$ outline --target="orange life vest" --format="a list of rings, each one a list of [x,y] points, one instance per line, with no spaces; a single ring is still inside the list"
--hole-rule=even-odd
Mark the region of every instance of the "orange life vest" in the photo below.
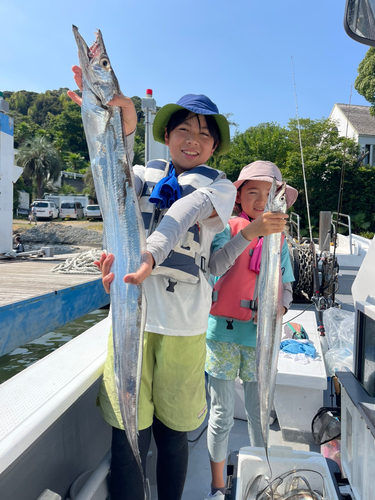
[[[234,264],[214,285],[212,297],[212,306],[210,312],[211,315],[224,317],[228,319],[233,319],[246,322],[252,320],[257,308],[257,288],[258,274],[254,271],[249,269],[250,265],[250,260],[254,249],[258,243],[259,239],[255,237],[237,258]],[[237,217],[229,220],[232,238],[240,231],[250,223],[242,217]]]

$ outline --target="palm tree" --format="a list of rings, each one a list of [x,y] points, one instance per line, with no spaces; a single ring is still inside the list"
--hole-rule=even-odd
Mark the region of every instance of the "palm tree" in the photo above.
[[[28,140],[20,147],[16,156],[17,165],[24,168],[24,173],[36,181],[37,195],[40,199],[43,195],[43,183],[46,181],[56,181],[59,177],[62,165],[62,161],[58,152],[45,136],[37,136]]]

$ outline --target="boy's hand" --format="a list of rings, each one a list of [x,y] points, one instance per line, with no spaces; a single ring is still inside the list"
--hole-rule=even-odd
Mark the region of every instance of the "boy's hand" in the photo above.
[[[113,254],[107,254],[103,252],[101,256],[99,261],[94,261],[94,265],[98,267],[102,273],[102,283],[106,293],[110,294],[110,284],[114,278],[114,273],[109,272],[112,264],[113,264],[114,258]]]
[[[134,273],[129,274],[124,277],[124,283],[138,284],[142,283],[151,273],[155,262],[150,252],[146,252],[145,261],[141,265],[138,271]],[[106,293],[110,294],[110,284],[114,278],[114,273],[109,271],[114,261],[114,257],[113,254],[107,254],[103,252],[101,256],[99,261],[95,261],[94,264],[99,268],[102,273],[102,282],[105,289]]]
[[[249,241],[250,241],[255,237],[267,236],[271,234],[278,233],[282,232],[285,228],[286,223],[288,219],[288,215],[284,213],[265,212],[246,226],[245,228],[241,230],[242,236]]]
[[[150,252],[145,252],[145,261],[141,265],[137,272],[126,275],[124,278],[125,283],[129,283],[137,285],[143,282],[147,277],[151,275],[153,268],[155,264],[154,258]]]
[[[122,119],[124,132],[126,136],[131,134],[136,129],[137,121],[137,116],[135,108],[133,103],[130,98],[121,94],[119,95],[115,95],[111,101],[110,100],[108,104],[112,106],[117,106],[121,108],[122,112]],[[75,64],[72,68],[74,75],[74,79],[79,89],[82,91],[82,71],[80,67]],[[74,102],[80,106],[82,105],[82,98],[72,91],[70,89],[67,94]]]

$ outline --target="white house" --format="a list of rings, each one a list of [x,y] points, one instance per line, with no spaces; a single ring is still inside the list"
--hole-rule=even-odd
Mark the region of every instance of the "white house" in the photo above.
[[[352,105],[336,103],[331,112],[329,118],[336,122],[340,137],[341,136],[346,136],[356,141],[360,145],[362,154],[368,152],[367,156],[363,160],[363,164],[375,165],[375,118],[369,114],[370,106]]]

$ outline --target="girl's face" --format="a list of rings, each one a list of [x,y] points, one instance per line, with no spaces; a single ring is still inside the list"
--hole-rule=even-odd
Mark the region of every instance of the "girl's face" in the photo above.
[[[210,134],[204,115],[199,115],[199,122],[196,114],[190,113],[185,120],[173,130],[169,134],[165,133],[165,144],[169,147],[172,160],[177,175],[194,168],[205,163],[213,153],[215,149],[214,144],[214,140]]]
[[[241,186],[241,187],[237,192],[236,202],[241,205],[243,211],[247,214],[249,218],[254,219],[258,218],[259,216],[263,214],[264,210],[272,184],[271,182],[253,180],[249,180]]]

